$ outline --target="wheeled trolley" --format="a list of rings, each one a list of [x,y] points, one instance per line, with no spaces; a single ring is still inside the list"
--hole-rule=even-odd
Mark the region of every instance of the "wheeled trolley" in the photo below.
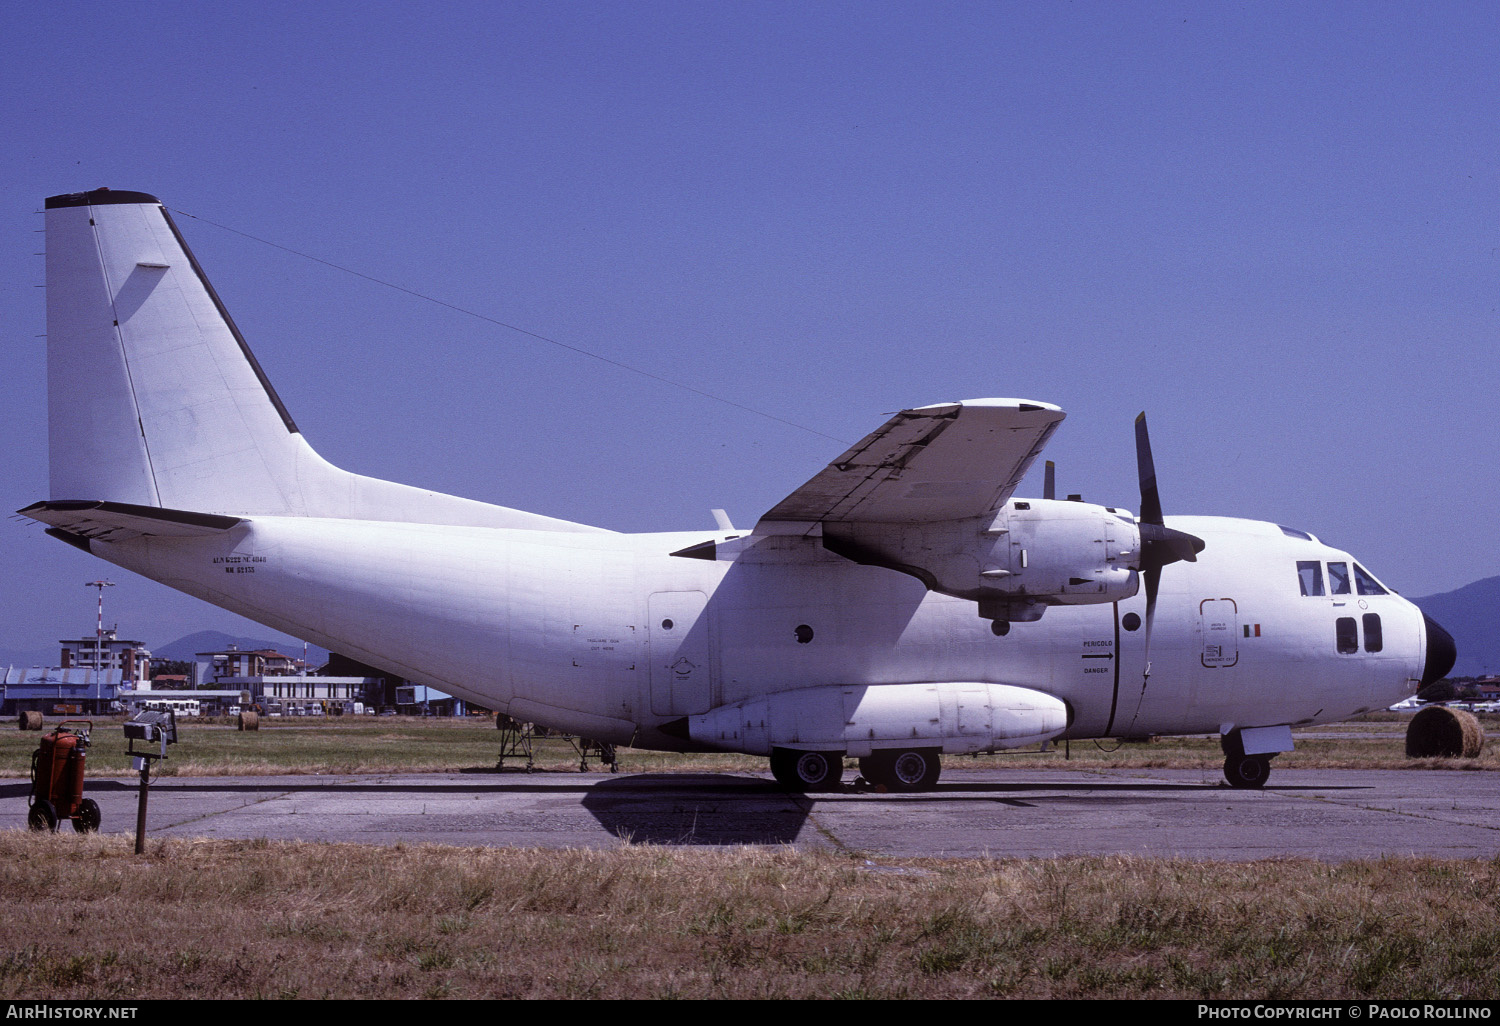
[[[84,797],[85,762],[93,722],[85,720],[62,721],[52,732],[43,736],[32,758],[31,780],[32,786],[28,801],[28,826],[33,830],[56,831],[63,818],[71,821],[75,831],[82,833],[98,831],[101,820],[99,807],[93,799]]]

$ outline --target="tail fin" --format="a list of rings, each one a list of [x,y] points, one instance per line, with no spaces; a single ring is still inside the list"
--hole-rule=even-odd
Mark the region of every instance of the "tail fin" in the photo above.
[[[46,202],[46,233],[50,471],[53,500],[96,500],[218,514],[306,516],[557,530],[590,530],[581,525],[351,474],[327,463],[306,443],[159,199],[143,193],[105,190],[51,197]]]

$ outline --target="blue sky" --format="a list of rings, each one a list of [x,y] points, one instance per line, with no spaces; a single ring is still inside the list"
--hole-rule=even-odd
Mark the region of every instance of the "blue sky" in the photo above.
[[[103,186],[152,192],[167,204],[311,444],[346,468],[622,530],[711,528],[714,505],[745,526],[896,409],[967,397],[1018,396],[1060,404],[1070,415],[1048,449],[1065,493],[1136,508],[1132,417],[1148,409],[1166,512],[1241,515],[1295,525],[1348,549],[1397,590],[1419,597],[1500,573],[1492,529],[1500,435],[1493,420],[1500,296],[1500,7],[1467,3],[398,3],[6,3],[0,6],[0,78],[7,143],[0,151],[0,423],[6,452],[0,499],[14,511],[47,495],[40,205],[45,196]],[[105,618],[152,645],[204,627],[253,634],[248,623],[128,575],[10,519],[0,526],[0,651],[47,649],[93,625],[92,578],[112,577]],[[722,403],[498,326],[497,320],[729,400]],[[479,319],[289,253],[296,250],[491,318]]]

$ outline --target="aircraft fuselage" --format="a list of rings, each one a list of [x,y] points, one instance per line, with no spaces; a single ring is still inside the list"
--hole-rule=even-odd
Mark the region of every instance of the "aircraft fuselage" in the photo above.
[[[1068,738],[1221,732],[1236,727],[1323,722],[1395,703],[1413,692],[1423,671],[1424,631],[1421,611],[1395,593],[1301,595],[1298,564],[1317,563],[1320,578],[1350,574],[1351,555],[1265,523],[1225,518],[1171,517],[1173,525],[1208,542],[1199,562],[1177,564],[1164,581],[1150,646],[1151,673],[1145,678],[1144,599],[1052,608],[1037,622],[1012,624],[1003,636],[975,614],[973,603],[929,591],[912,577],[817,550],[780,561],[706,561],[669,555],[706,537],[704,532],[658,534],[570,533],[257,516],[220,536],[91,543],[95,554],[225,608],[524,720],[638,747],[673,749],[706,747],[660,731],[665,723],[769,694],[816,688],[935,682],[986,682],[1034,689],[1068,704]]]

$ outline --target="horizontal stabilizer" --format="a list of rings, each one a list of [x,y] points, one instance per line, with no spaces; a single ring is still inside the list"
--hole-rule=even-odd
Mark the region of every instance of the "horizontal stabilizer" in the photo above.
[[[219,534],[243,522],[242,518],[106,501],[46,501],[33,504],[18,513],[76,537],[107,542],[116,542],[144,536],[184,538]]]

